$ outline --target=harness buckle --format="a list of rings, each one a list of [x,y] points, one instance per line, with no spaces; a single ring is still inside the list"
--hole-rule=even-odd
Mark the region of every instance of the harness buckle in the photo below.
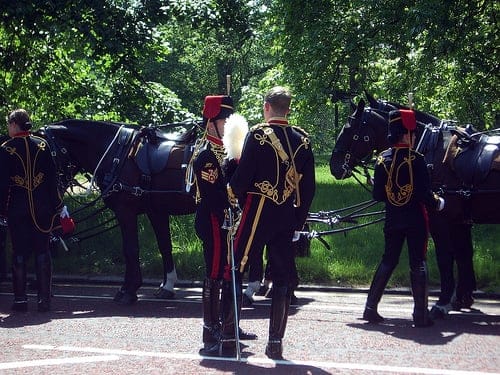
[[[144,191],[143,189],[137,186],[133,187],[132,188],[132,193],[133,195],[138,197],[142,196],[142,195]]]

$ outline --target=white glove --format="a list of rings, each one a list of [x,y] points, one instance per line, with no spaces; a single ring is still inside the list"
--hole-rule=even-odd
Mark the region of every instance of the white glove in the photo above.
[[[445,201],[444,198],[440,197],[439,196],[438,201],[437,211],[442,211],[445,205]]]
[[[60,216],[61,218],[65,218],[70,216],[69,213],[69,212],[66,205],[61,209]]]
[[[299,231],[295,231],[292,239],[292,242],[294,242],[298,241],[300,237],[300,233]]]
[[[8,227],[6,226],[8,226],[8,222],[7,217],[1,216],[0,217],[0,226]]]

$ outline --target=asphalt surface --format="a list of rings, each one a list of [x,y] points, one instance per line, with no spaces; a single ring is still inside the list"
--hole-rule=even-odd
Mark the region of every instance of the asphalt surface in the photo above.
[[[242,310],[241,328],[259,334],[259,340],[244,342],[241,360],[204,358],[197,354],[201,344],[201,288],[197,284],[183,283],[177,289],[177,297],[173,300],[159,300],[154,297],[155,286],[147,285],[140,289],[140,300],[134,306],[120,306],[111,300],[119,286],[102,280],[98,283],[55,280],[52,312],[37,313],[35,291],[30,292],[29,311],[25,313],[10,312],[12,298],[10,282],[0,283],[0,336],[2,347],[0,354],[0,374],[222,374],[445,374],[498,374],[500,367],[500,301],[497,296],[479,295],[471,310],[453,312],[444,320],[438,320],[432,328],[412,328],[411,316],[413,301],[407,290],[391,291],[384,295],[378,310],[387,319],[383,324],[371,325],[360,320],[366,297],[366,290],[301,287],[297,293],[300,305],[291,307],[284,343],[284,361],[271,361],[263,354],[267,338],[269,308],[270,300],[261,297],[250,307]],[[437,299],[431,296],[431,304]]]

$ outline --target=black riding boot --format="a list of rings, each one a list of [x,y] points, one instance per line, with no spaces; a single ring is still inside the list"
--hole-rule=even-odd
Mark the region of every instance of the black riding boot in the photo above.
[[[52,269],[51,258],[49,253],[45,253],[37,255],[36,260],[36,272],[38,288],[38,312],[46,312],[50,310],[51,289],[52,275]]]
[[[27,311],[28,305],[27,301],[26,286],[26,267],[25,258],[22,256],[14,256],[12,262],[12,277],[14,297],[14,302],[12,306],[12,310],[17,311]]]
[[[283,339],[287,323],[289,306],[290,306],[291,292],[287,287],[279,287],[273,286],[273,295],[271,305],[269,331],[269,339],[265,351],[266,356],[272,359],[283,359],[282,354],[283,349],[282,344],[282,339]]]
[[[378,305],[384,292],[386,286],[392,274],[394,267],[389,266],[384,263],[380,263],[374,276],[369,290],[364,312],[363,315],[363,319],[371,323],[378,323],[383,321],[384,319],[377,311]]]
[[[418,268],[410,270],[410,276],[413,299],[414,299],[414,306],[413,319],[415,327],[427,327],[433,325],[433,321],[429,318],[428,303],[428,274],[426,262],[424,260]]]
[[[200,350],[200,355],[215,357],[236,357],[236,349],[235,326],[237,322],[235,318],[234,297],[232,282],[224,280],[222,286],[222,321],[220,338],[218,343],[210,348]],[[236,288],[237,308],[237,314],[241,309],[241,284]]]
[[[206,278],[203,285],[202,299],[203,309],[203,329],[202,338],[204,346],[204,349],[208,349],[218,343],[220,332],[220,302],[221,282],[217,280]]]

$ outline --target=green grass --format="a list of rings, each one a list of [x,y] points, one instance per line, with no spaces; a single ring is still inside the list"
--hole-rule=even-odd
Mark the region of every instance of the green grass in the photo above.
[[[316,239],[312,240],[310,257],[296,259],[302,284],[320,284],[336,286],[368,286],[383,252],[383,222],[342,234],[335,234],[323,237],[329,243],[330,251]],[[54,272],[59,274],[95,276],[102,275],[123,275],[124,269],[119,229],[115,229],[77,244],[69,244],[70,252],[64,252],[60,247],[54,259]],[[171,218],[171,225],[174,249],[174,257],[179,278],[186,280],[201,280],[204,275],[204,269],[201,245],[194,232],[194,215]],[[473,228],[475,252],[474,259],[479,288],[485,291],[500,292],[500,233],[498,225],[478,225]],[[330,174],[326,158],[322,159],[317,167],[317,191],[311,211],[314,212],[340,209],[370,199],[370,194],[358,186],[354,180],[335,181]],[[161,280],[163,272],[160,255],[157,249],[154,233],[145,217],[140,217],[140,228],[141,262],[144,277]],[[409,276],[407,252],[404,248],[399,264],[390,281],[390,287],[409,286]],[[430,282],[433,287],[439,287],[439,276],[436,264],[433,243],[430,239],[428,258],[430,273]],[[312,228],[319,231],[331,229],[322,224],[314,224]],[[85,229],[86,223],[78,225],[78,230]],[[108,217],[112,213],[106,212],[103,216]],[[70,206],[76,206],[70,202]]]

